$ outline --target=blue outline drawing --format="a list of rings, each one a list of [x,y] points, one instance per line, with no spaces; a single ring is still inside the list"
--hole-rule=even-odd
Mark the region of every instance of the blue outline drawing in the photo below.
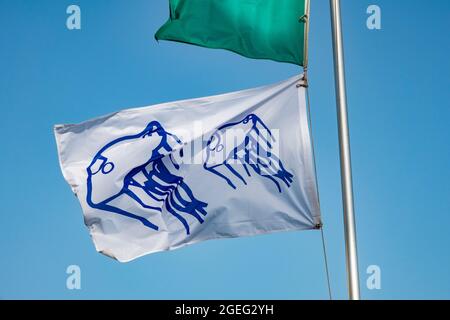
[[[254,114],[249,114],[243,120],[226,124],[217,129],[211,136],[207,143],[206,159],[203,165],[205,169],[225,180],[230,187],[237,189],[236,184],[232,178],[237,179],[247,186],[247,182],[244,176],[244,171],[248,177],[251,177],[249,167],[258,175],[272,181],[276,186],[279,192],[282,193],[280,182],[282,182],[289,188],[293,180],[293,175],[285,169],[281,161],[276,155],[272,153],[273,145],[276,141],[269,129],[259,117]],[[245,133],[235,141],[231,150],[226,150],[226,141],[225,137],[229,138],[226,131],[235,129]],[[238,168],[242,166],[244,170],[240,173]]]
[[[173,159],[171,153],[175,152],[174,146],[182,146],[182,142],[174,135],[164,130],[160,123],[152,120],[143,131],[135,135],[124,136],[110,142],[100,149],[87,168],[87,202],[90,207],[114,213],[138,220],[147,227],[157,231],[159,227],[147,219],[132,212],[129,206],[123,207],[114,204],[114,200],[125,195],[141,208],[147,209],[154,213],[162,213],[164,208],[182,223],[188,235],[190,233],[190,226],[182,214],[187,214],[195,218],[199,223],[203,223],[206,212],[207,203],[197,200],[192,191],[184,181],[182,177],[176,175],[169,170],[164,161],[171,163],[175,169],[179,170],[179,166]],[[104,188],[105,180],[114,191]],[[182,157],[183,153],[182,147],[179,152]],[[97,187],[95,181],[99,182]],[[114,189],[115,184],[118,188]]]

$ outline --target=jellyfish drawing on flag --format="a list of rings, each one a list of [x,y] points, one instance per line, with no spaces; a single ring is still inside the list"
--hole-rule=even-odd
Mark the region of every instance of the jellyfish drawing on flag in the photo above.
[[[290,172],[285,169],[282,162],[274,152],[273,146],[276,141],[270,130],[259,117],[254,114],[250,114],[239,121],[226,124],[218,128],[211,136],[207,142],[206,147],[206,159],[203,165],[205,169],[226,181],[229,186],[236,190],[238,181],[247,186],[247,180],[254,174],[269,180],[274,184],[279,192],[282,193],[282,185],[290,187],[294,177]]]
[[[87,202],[90,207],[117,214],[140,221],[144,226],[157,231],[160,227],[135,211],[149,210],[148,212],[161,214],[168,212],[181,222],[187,234],[190,234],[190,226],[185,216],[190,216],[200,223],[204,223],[204,218],[207,214],[206,210],[207,204],[197,199],[190,188],[181,176],[176,174],[180,168],[172,156],[173,152],[183,152],[181,140],[176,136],[166,131],[158,121],[151,121],[143,131],[133,135],[123,136],[108,143],[98,151],[87,168]],[[141,210],[132,210],[137,208]]]

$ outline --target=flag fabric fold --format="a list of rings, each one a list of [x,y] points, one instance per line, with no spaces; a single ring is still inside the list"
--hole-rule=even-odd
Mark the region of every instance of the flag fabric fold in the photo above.
[[[156,40],[166,40],[187,43],[209,48],[225,49],[250,58],[261,59],[267,59],[305,66],[306,60],[306,52],[307,18],[309,0],[173,0],[169,0],[170,16],[168,20],[155,34]]]
[[[54,126],[60,163],[63,174],[81,204],[85,221],[94,242],[97,251],[123,262],[154,252],[172,249],[210,239],[247,236],[281,231],[314,229],[321,223],[313,155],[306,108],[305,89],[297,86],[301,78],[295,77],[277,84],[215,96],[168,103],[152,106],[125,110],[79,124]]]

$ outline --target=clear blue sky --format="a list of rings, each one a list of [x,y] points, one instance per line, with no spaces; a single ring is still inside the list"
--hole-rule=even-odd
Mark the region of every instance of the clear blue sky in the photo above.
[[[39,1],[0,0],[0,129],[2,140],[0,163],[2,182],[0,186],[0,298],[258,298],[327,299],[327,291],[319,232],[299,232],[206,242],[174,251],[151,255],[127,264],[121,264],[97,253],[84,226],[80,206],[61,175],[52,130],[53,124],[78,122],[125,108],[209,95],[253,87],[282,80],[299,72],[299,68],[292,65],[246,59],[231,53],[166,42],[158,44],[153,38],[154,31],[168,18],[167,0],[115,0]],[[450,127],[449,52],[450,2],[409,0],[343,0],[343,12],[349,107],[362,290],[362,296],[369,299],[412,298],[450,298],[450,190],[449,147]],[[346,297],[344,247],[336,118],[328,0],[313,0],[310,41],[310,76],[313,125],[321,201],[326,228],[333,292],[338,299]],[[74,3],[82,8],[82,31],[68,31],[65,26],[67,6]],[[366,267],[373,264],[380,265],[382,272],[382,290],[370,291],[365,287]],[[377,3],[382,9],[382,31],[371,31],[366,28],[366,7]],[[66,266],[78,264],[82,271],[82,291],[66,290]]]

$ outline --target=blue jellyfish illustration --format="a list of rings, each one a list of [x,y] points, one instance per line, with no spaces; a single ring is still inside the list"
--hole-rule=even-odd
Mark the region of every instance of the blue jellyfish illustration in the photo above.
[[[173,160],[172,153],[179,151],[182,157],[182,143],[178,137],[164,130],[160,123],[152,120],[143,131],[137,134],[122,137],[108,143],[97,152],[87,170],[87,202],[90,207],[125,216],[139,221],[145,226],[154,230],[160,229],[157,225],[133,211],[133,206],[138,206],[154,213],[162,213],[164,208],[181,222],[185,229],[187,234],[190,234],[190,228],[185,216],[186,214],[192,216],[200,223],[204,222],[207,204],[197,199],[188,185],[184,182],[183,177],[176,175],[174,172],[180,169],[178,164]],[[133,202],[131,206],[117,200],[124,197]]]
[[[254,114],[250,114],[240,121],[226,124],[217,129],[211,136],[207,142],[206,153],[206,159],[203,166],[207,170],[225,180],[230,187],[236,190],[236,179],[246,185],[248,184],[245,176],[251,177],[251,171],[273,182],[280,193],[283,192],[280,183],[284,183],[289,188],[294,176],[284,168],[282,161],[273,152],[273,145],[276,141],[268,127],[263,122],[259,117]],[[243,167],[243,171],[238,169]]]

